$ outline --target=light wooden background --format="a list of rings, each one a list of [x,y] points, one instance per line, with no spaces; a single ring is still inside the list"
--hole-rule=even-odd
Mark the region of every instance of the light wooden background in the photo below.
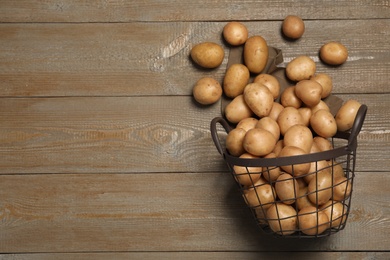
[[[390,259],[390,152],[390,108],[390,14],[389,1],[378,0],[264,1],[181,1],[60,0],[50,1],[0,0],[0,259],[264,259],[275,257],[298,259]],[[211,71],[203,71],[194,67],[188,55],[192,45],[206,40],[221,43],[221,29],[229,20],[241,20],[249,29],[251,35],[261,34],[270,45],[282,49],[287,62],[301,53],[316,58],[318,71],[329,73],[334,79],[334,93],[344,99],[355,98],[368,106],[368,114],[359,138],[358,156],[351,214],[346,229],[326,239],[275,239],[263,234],[252,219],[210,137],[209,126],[211,119],[221,114],[221,103],[206,107],[198,106],[191,97],[192,86],[200,76],[211,75],[222,81],[228,56],[220,67]],[[338,69],[325,66],[317,59],[319,46],[330,40],[342,41],[350,51],[347,63]],[[302,39],[295,42],[286,41],[280,34],[281,21],[287,14],[298,14],[305,20],[306,31]]]

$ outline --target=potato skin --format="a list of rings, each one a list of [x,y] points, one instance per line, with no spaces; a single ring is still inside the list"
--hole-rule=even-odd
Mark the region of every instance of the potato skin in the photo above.
[[[245,43],[248,37],[248,31],[246,26],[240,22],[232,21],[233,22],[229,22],[224,26],[223,31],[223,36],[227,43],[228,43],[233,46],[236,46],[241,45]]]
[[[223,61],[224,57],[224,50],[221,45],[211,42],[205,42],[195,45],[191,50],[191,54],[190,52],[191,57],[195,63],[204,68],[215,68],[221,65]]]
[[[193,89],[193,95],[196,101],[201,104],[204,105],[208,105],[212,104],[216,102],[221,98],[222,94],[222,88],[219,82],[216,80],[212,78],[208,77],[203,77],[197,81]]]
[[[224,92],[228,98],[234,98],[239,95],[243,93],[245,86],[249,83],[250,73],[248,69],[245,65],[237,63],[238,64],[232,64],[227,70],[224,78],[223,87]]]
[[[321,60],[327,64],[330,65],[340,65],[344,63],[347,60],[348,56],[348,51],[346,47],[342,44],[339,42],[328,42],[321,47],[319,52]]]
[[[350,99],[343,104],[337,113],[335,117],[337,128],[340,131],[346,131],[352,128],[355,119],[358,111],[361,105],[357,100],[351,99]]]
[[[268,116],[272,108],[274,101],[274,100],[273,96],[271,92],[267,87],[260,83],[250,83],[245,87],[244,92],[244,98],[246,103],[257,116],[262,117]]]
[[[302,19],[298,16],[293,15],[289,15],[283,20],[282,27],[282,31],[285,36],[292,39],[299,39],[304,33],[305,29],[305,25]]]
[[[267,64],[268,58],[268,52],[269,54],[267,43],[263,37],[256,35],[257,36],[252,36],[248,38],[244,46],[244,50],[243,52],[245,65],[246,65],[251,73],[258,73],[262,72]]]
[[[315,74],[316,70],[316,64],[310,57],[303,55],[295,58],[288,63],[286,67],[286,74],[289,79],[293,81],[300,81],[306,79],[308,79]]]

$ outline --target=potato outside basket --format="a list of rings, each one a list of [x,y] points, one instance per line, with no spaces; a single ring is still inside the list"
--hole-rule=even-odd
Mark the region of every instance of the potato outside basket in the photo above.
[[[270,234],[279,237],[289,237],[312,238],[328,236],[344,229],[346,224],[351,207],[351,203],[353,183],[355,176],[356,151],[357,147],[357,137],[362,127],[366,115],[367,109],[367,105],[361,105],[358,112],[351,130],[347,132],[337,132],[333,138],[329,139],[333,145],[333,149],[326,151],[297,156],[273,158],[263,158],[249,159],[232,156],[223,145],[223,140],[222,135],[226,136],[233,128],[223,117],[217,117],[212,120],[210,126],[211,134],[214,144],[226,163],[233,178],[237,184],[238,188],[251,211],[258,225],[266,234]],[[267,204],[262,204],[256,191],[258,203],[254,206],[249,206],[245,194],[248,190],[258,186],[265,185],[266,183],[257,184],[252,180],[252,186],[243,186],[236,179],[237,175],[233,166],[244,166],[246,170],[246,175],[251,178],[252,171],[250,175],[248,172],[249,167],[261,167],[262,171],[261,174],[275,167],[286,165],[292,165],[293,169],[295,165],[305,163],[314,163],[316,171],[307,174],[313,174],[316,179],[319,171],[324,169],[318,169],[317,161],[327,160],[329,164],[329,169],[333,178],[334,168],[338,163],[342,166],[345,176],[348,182],[346,182],[347,190],[350,189],[350,194],[340,201],[345,206],[341,217],[343,221],[337,221],[341,223],[331,227],[329,220],[329,227],[323,232],[312,235],[308,235],[299,229],[299,217],[295,216],[297,223],[297,228],[293,230],[283,230],[275,233],[268,225],[269,221],[279,221],[278,226],[283,218],[273,219],[267,219],[266,212]],[[275,199],[274,204],[283,203],[277,196],[275,191],[273,195]],[[298,180],[306,175],[296,176],[292,173],[292,178]],[[316,212],[317,216],[322,209],[316,206]],[[295,203],[291,205],[297,212],[299,211]],[[334,182],[332,177],[332,199],[333,197],[333,187]],[[269,184],[274,185],[276,181],[268,181]],[[216,124],[221,124],[226,133],[223,133],[223,129]],[[337,219],[330,216],[331,221],[336,221]],[[331,202],[331,212],[333,212],[333,205]],[[295,199],[299,198],[296,193]]]

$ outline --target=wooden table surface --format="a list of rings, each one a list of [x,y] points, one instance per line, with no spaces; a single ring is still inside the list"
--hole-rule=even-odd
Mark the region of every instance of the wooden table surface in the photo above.
[[[171,0],[129,1],[114,0],[84,1],[69,0],[55,1],[0,0],[0,259],[266,259],[274,257],[300,259],[390,259],[390,151],[390,108],[390,14],[389,1],[378,0],[206,1]],[[354,98],[368,106],[368,115],[358,139],[359,146],[351,213],[345,230],[324,239],[281,239],[262,234],[252,218],[210,136],[209,125],[212,118],[221,115],[221,102],[205,107],[196,104],[191,96],[194,81],[206,74],[222,81],[226,67],[229,48],[222,42],[221,33],[223,26],[230,20],[240,20],[247,26],[251,35],[262,35],[269,45],[282,49],[285,63],[299,55],[308,55],[316,61],[317,71],[330,74],[334,82],[334,94],[344,99]],[[223,44],[226,52],[223,64],[214,70],[201,70],[193,65],[189,57],[191,47],[204,40]],[[349,59],[343,66],[335,68],[324,65],[317,57],[321,45],[331,40],[341,41],[349,50]],[[304,36],[299,41],[287,41],[280,34],[281,21],[291,13],[304,18],[306,29]]]

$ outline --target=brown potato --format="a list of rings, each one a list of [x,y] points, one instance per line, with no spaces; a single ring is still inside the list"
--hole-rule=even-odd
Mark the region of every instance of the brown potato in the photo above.
[[[228,134],[226,138],[226,148],[232,156],[237,156],[237,157],[245,153],[245,150],[243,146],[243,142],[246,132],[247,131],[241,128],[233,128]]]
[[[268,209],[275,201],[275,195],[276,193],[273,187],[269,184],[262,184],[249,189],[248,191],[244,193],[245,198],[247,203],[249,207],[255,207],[259,206],[263,208],[264,209]]]
[[[276,141],[278,141],[280,136],[280,129],[278,123],[273,119],[269,117],[264,117],[260,119],[259,119],[255,127],[258,128],[260,128],[268,131],[274,136]]]
[[[249,83],[245,88],[243,93],[245,102],[255,114],[259,117],[263,117],[268,116],[272,108],[274,101],[272,94],[269,89],[260,83]]]
[[[317,81],[311,80],[301,80],[296,84],[295,89],[295,93],[298,98],[308,107],[312,107],[318,104],[321,100],[322,87]]]
[[[340,42],[336,42],[332,41],[325,44],[320,48],[320,52],[319,53],[321,60],[327,64],[332,65],[340,65],[344,63],[347,60],[348,56],[348,51],[346,47],[342,44]]]
[[[308,196],[311,202],[316,205],[322,205],[324,204],[331,199],[332,193],[332,177],[330,173],[326,171],[319,171],[316,176],[312,178],[308,185]]]
[[[298,196],[299,187],[297,182],[291,175],[287,173],[282,173],[277,179],[275,185],[275,190],[278,197],[281,201],[282,202],[286,204],[293,204]]]
[[[278,234],[284,235],[288,235],[292,234],[296,232],[297,226],[297,213],[295,209],[291,205],[287,205],[283,203],[276,203],[270,207],[267,211],[266,216],[268,220],[269,225],[272,231]]]
[[[198,80],[193,88],[193,95],[195,100],[199,103],[203,105],[208,105],[212,104],[216,102],[221,98],[222,94],[222,88],[219,82],[216,80],[212,78],[208,77],[204,77]]]
[[[239,121],[235,128],[241,128],[247,131],[256,127],[257,122],[258,124],[258,119],[257,119],[253,117],[247,117],[249,118],[245,118]]]
[[[315,142],[320,151],[326,151],[334,149],[332,144],[329,140],[325,138],[320,136],[317,136],[313,138],[314,144]]]
[[[297,108],[291,107],[285,107],[280,113],[277,119],[277,123],[279,124],[281,134],[284,135],[291,126],[299,124],[303,125],[304,121],[302,117]]]
[[[347,218],[347,207],[343,204],[340,202],[331,201],[331,200],[326,203],[320,207],[320,210],[324,212],[327,215],[330,222],[330,226],[333,228],[338,228],[345,223],[345,222]]]
[[[325,172],[329,174],[331,174],[331,169],[327,161],[323,160],[321,160],[319,161],[311,162],[310,164],[310,168],[308,172],[313,174],[311,174],[305,175],[304,178],[305,182],[308,183],[316,176],[315,174],[319,172]]]
[[[242,185],[244,186],[248,186],[252,185],[258,181],[260,179],[261,175],[262,167],[248,167],[236,165],[233,168],[236,180]],[[248,153],[245,153],[240,156],[240,158],[247,158],[249,159],[260,158],[258,157]]]
[[[326,215],[324,211],[318,211],[317,208],[313,206],[309,206],[302,209],[298,211],[299,228],[301,232],[307,235],[317,235],[321,234],[326,230],[329,228],[329,219],[327,215]]]
[[[306,107],[302,107],[298,108],[298,110],[302,117],[304,122],[303,125],[308,126],[309,126],[310,123],[310,119],[312,114],[312,110],[310,108]]]
[[[223,61],[224,57],[224,50],[221,45],[211,42],[204,42],[196,45],[191,49],[191,53],[190,54],[193,61],[200,66],[204,68],[215,68],[221,65]]]
[[[324,73],[318,73],[309,78],[311,79],[309,80],[313,80],[319,83],[322,87],[322,91],[321,98],[323,99],[329,96],[331,93],[333,89],[333,83],[332,79],[328,74]]]
[[[275,157],[279,157],[280,152],[283,148],[284,144],[283,146],[283,141],[282,139],[278,141],[275,146],[272,152],[277,156]]]
[[[249,83],[250,73],[248,69],[245,65],[241,64],[232,64],[226,71],[223,83],[223,89],[226,96],[230,98],[234,98],[239,95],[243,93],[245,86]]]
[[[273,96],[273,97],[275,100],[278,96],[279,98],[280,90],[280,84],[276,77],[273,76],[269,74],[259,74],[254,78],[253,82],[257,82],[262,84],[268,88],[271,92]]]
[[[286,67],[286,74],[289,79],[293,81],[300,81],[306,79],[308,79],[315,74],[316,70],[316,64],[310,57],[303,55],[295,58],[288,63]]]
[[[313,136],[311,131],[307,126],[301,125],[294,125],[289,128],[286,132],[284,136],[284,146],[293,146],[301,148],[305,153],[309,153],[313,143]]]
[[[274,166],[270,166],[272,167],[262,167],[262,175],[264,178],[265,179],[270,182],[276,181],[276,180],[282,173],[280,167]],[[266,158],[275,158],[277,157],[275,153],[273,152],[272,152],[267,155],[263,157]]]
[[[248,37],[248,32],[247,27],[243,24],[239,22],[235,21],[231,21],[233,22],[229,22],[224,26],[223,31],[223,36],[227,43],[231,45],[236,46],[241,45],[245,43]]]
[[[322,109],[326,110],[330,112],[330,109],[328,105],[322,100],[320,100],[320,102],[316,105],[312,107],[311,106],[312,115],[319,110]]]
[[[351,193],[352,189],[352,185],[351,180],[350,180],[345,177],[338,177],[334,179],[333,196],[333,198],[332,199],[336,201],[342,201],[349,197]]]
[[[305,25],[303,21],[299,16],[293,15],[289,15],[283,20],[282,27],[282,31],[285,36],[292,39],[299,39],[304,33],[305,29]]]
[[[300,108],[302,104],[302,100],[299,98],[298,97],[295,92],[295,86],[290,86],[286,88],[285,88],[280,97],[280,102],[283,106],[284,107],[289,107]]]
[[[343,104],[337,113],[335,117],[337,128],[340,131],[346,131],[351,129],[355,120],[358,111],[361,105],[359,102],[353,99],[350,99]]]
[[[306,186],[307,187],[300,188],[298,192],[298,195],[296,201],[296,205],[298,209],[299,210],[300,210],[306,207],[311,206],[311,207],[315,206],[309,199],[307,195],[308,191],[308,187]]]
[[[276,102],[274,102],[270,112],[268,116],[276,121],[277,121],[277,119],[280,113],[284,108],[280,103]]]
[[[282,170],[283,170],[288,173],[293,175],[294,177],[301,176],[308,173],[310,168],[310,163],[302,163],[304,164],[286,165],[280,166]],[[303,155],[307,154],[304,150],[298,147],[292,146],[284,146],[280,152],[278,157],[283,157],[296,156]]]
[[[276,143],[276,141],[273,135],[268,131],[263,129],[257,128],[255,128],[248,131],[245,136],[243,143],[244,148],[247,152],[252,154],[256,156],[264,156],[272,152]]]
[[[263,37],[256,35],[257,36],[253,36],[249,37],[245,43],[243,53],[244,59],[244,63],[248,68],[251,73],[257,73],[257,74],[262,72],[267,64],[268,60],[268,48],[267,43]]]
[[[315,133],[322,137],[327,138],[333,137],[336,134],[337,130],[337,126],[336,121],[332,114],[329,111],[322,109],[314,113],[310,119],[310,124]]]
[[[235,124],[240,122],[242,120],[249,117],[252,117],[253,113],[251,109],[249,108],[244,99],[243,95],[239,95],[231,101],[230,102],[225,108],[224,114],[228,121]]]

